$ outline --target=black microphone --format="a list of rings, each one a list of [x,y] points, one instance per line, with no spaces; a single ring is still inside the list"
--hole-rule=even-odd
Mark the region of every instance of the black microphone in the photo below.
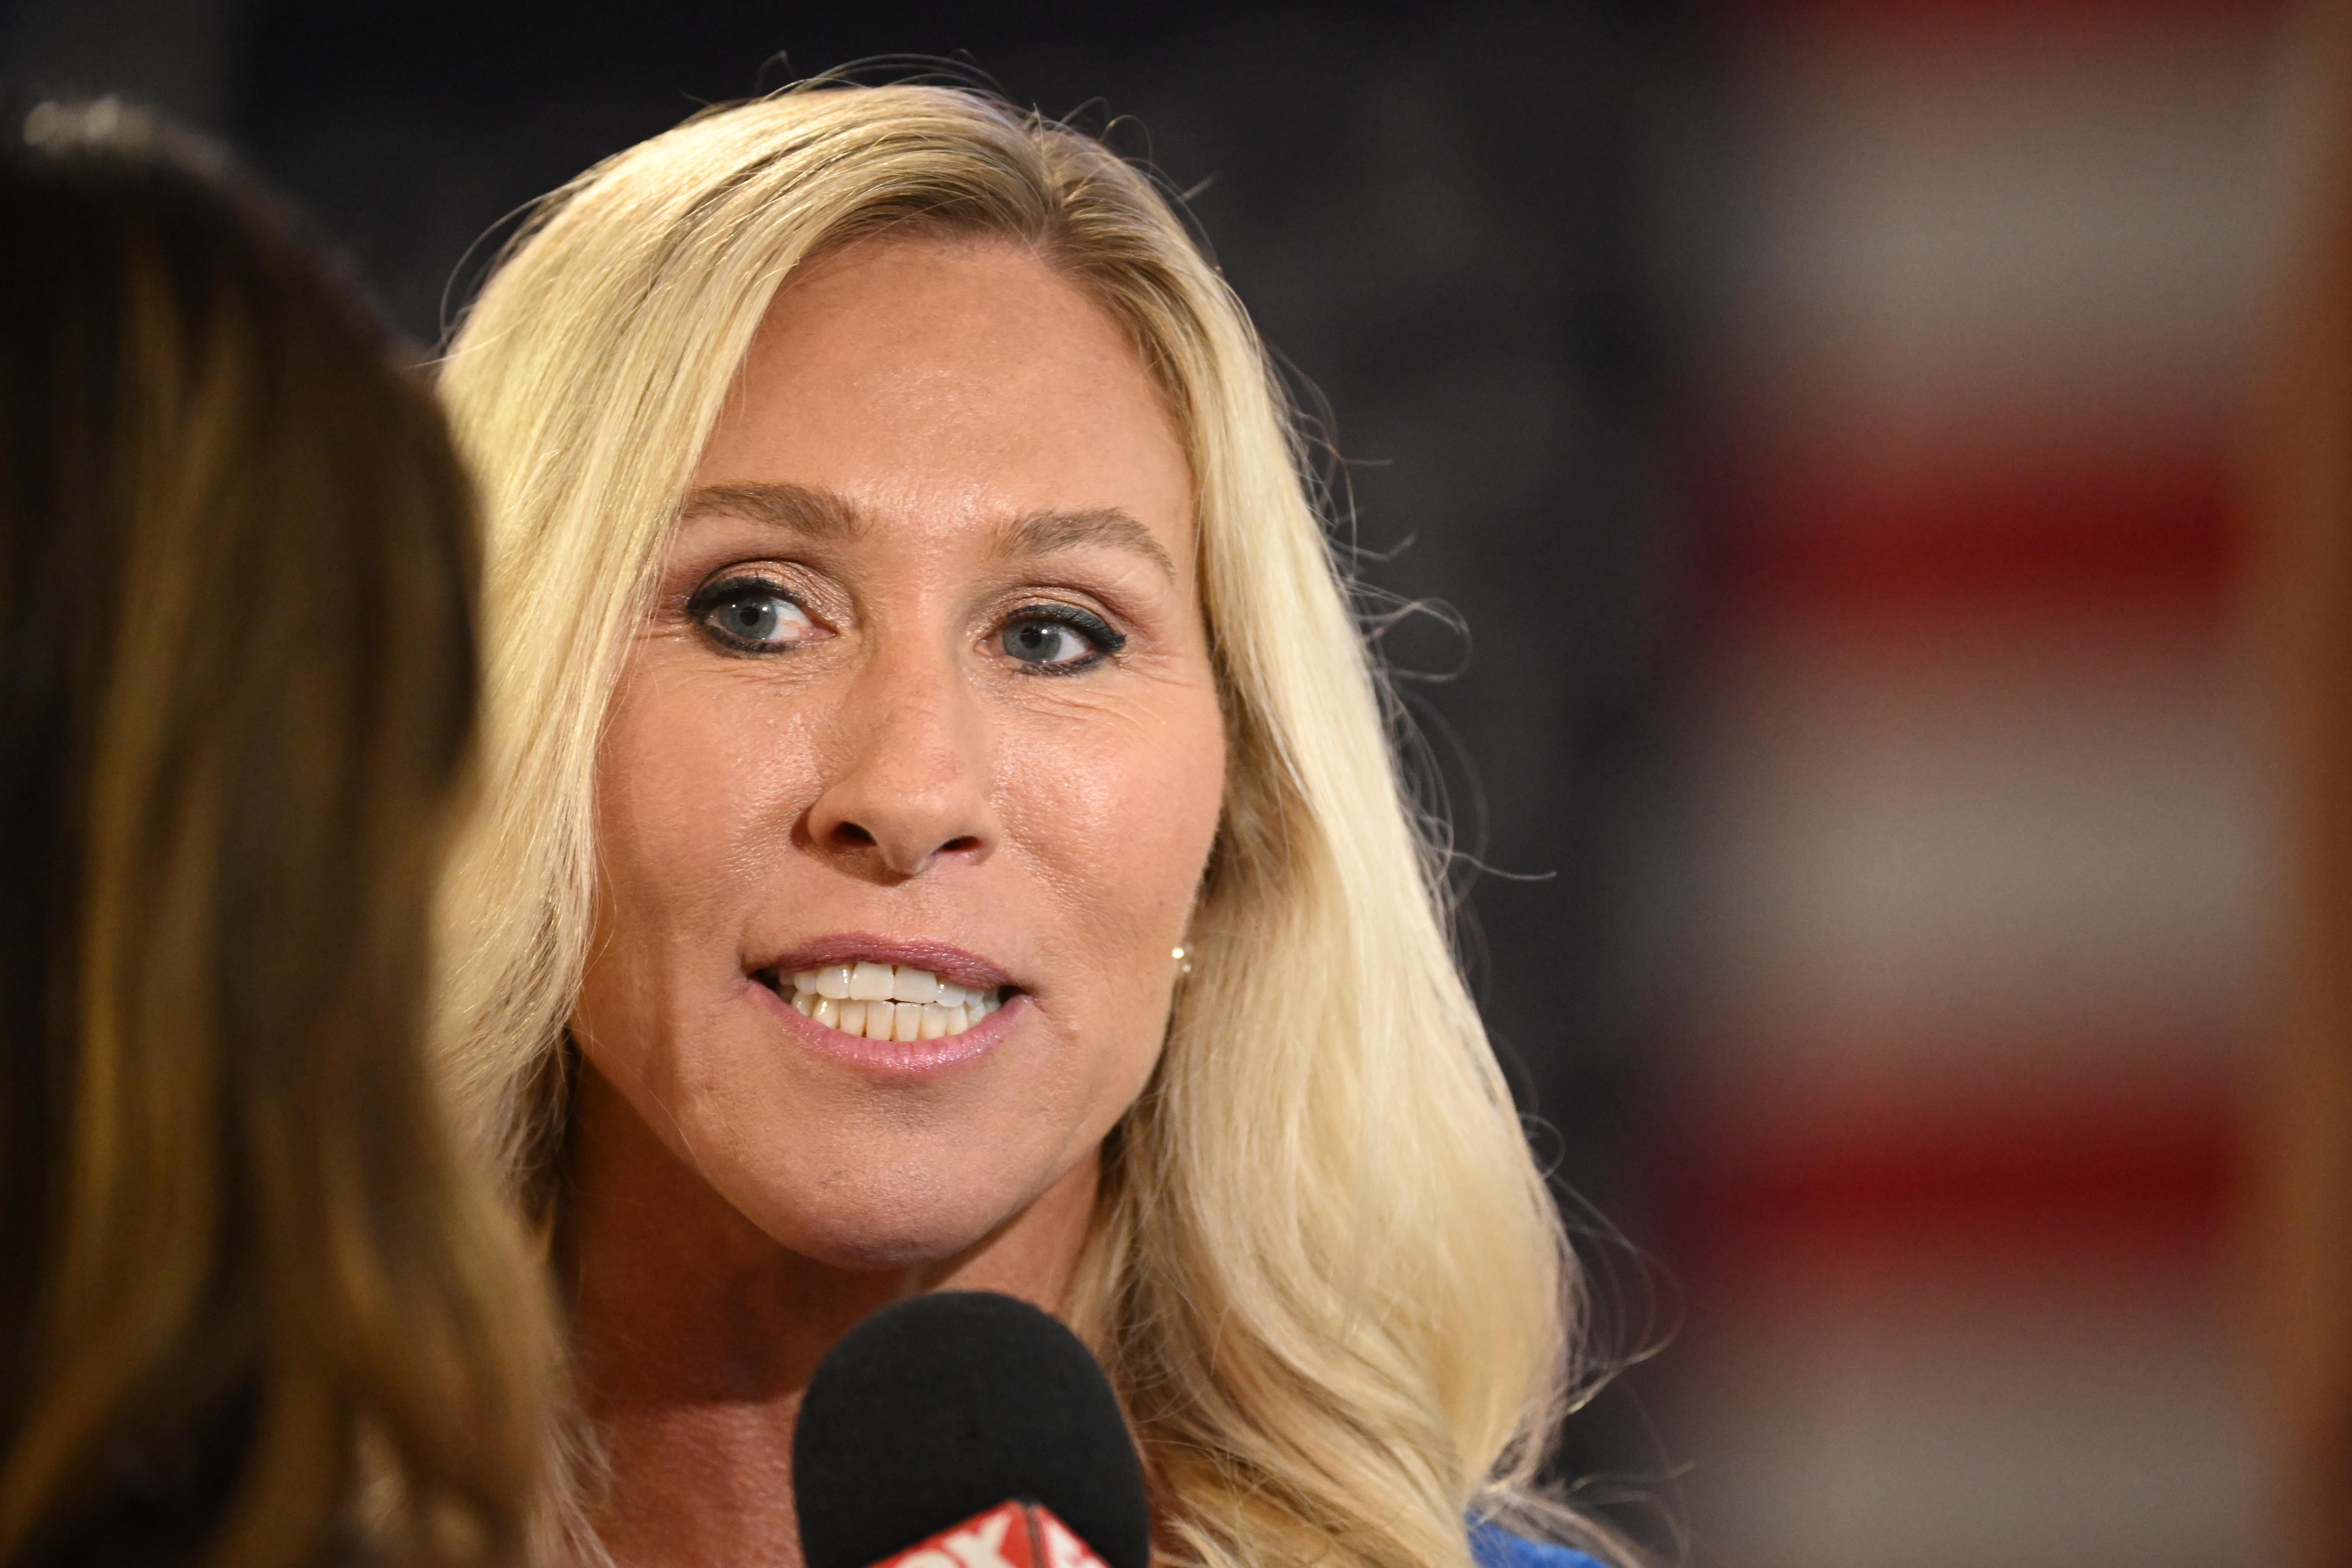
[[[871,1568],[896,1558],[899,1568],[1086,1568],[1089,1554],[1109,1568],[1149,1568],[1150,1525],[1140,1466],[1109,1382],[1083,1343],[1051,1315],[1007,1296],[983,1292],[940,1292],[902,1300],[863,1320],[821,1362],[802,1402],[793,1444],[793,1477],[806,1568]]]

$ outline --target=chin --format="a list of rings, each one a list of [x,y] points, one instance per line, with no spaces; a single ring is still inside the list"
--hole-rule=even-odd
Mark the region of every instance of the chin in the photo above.
[[[973,1234],[918,1236],[894,1235],[827,1236],[793,1250],[824,1267],[846,1273],[887,1273],[948,1265],[977,1245],[988,1234],[983,1230]]]
[[[845,1173],[814,1192],[785,1197],[775,1194],[755,1205],[737,1205],[780,1246],[828,1267],[855,1271],[899,1269],[950,1261],[979,1245],[1024,1206],[1024,1198],[1009,1193],[996,1201],[976,1194],[973,1184],[949,1172],[899,1173],[895,1180],[877,1173]]]

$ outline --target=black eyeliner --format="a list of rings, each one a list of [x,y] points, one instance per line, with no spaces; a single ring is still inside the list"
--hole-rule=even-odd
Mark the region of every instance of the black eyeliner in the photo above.
[[[1070,626],[1086,634],[1102,655],[1115,655],[1123,649],[1129,639],[1099,616],[1074,605],[1046,603],[1020,607],[1006,618],[1008,623],[1023,620],[1043,620]]]
[[[774,579],[755,574],[728,576],[704,585],[688,597],[684,607],[685,616],[711,644],[725,652],[740,656],[771,658],[792,652],[797,644],[764,645],[740,638],[711,623],[710,614],[736,595],[751,590],[778,597],[813,618],[813,613],[798,595]]]
[[[697,589],[685,602],[685,613],[690,616],[699,616],[707,614],[730,594],[742,589],[754,588],[768,592],[794,604],[806,612],[806,607],[784,584],[756,574],[725,577]]]

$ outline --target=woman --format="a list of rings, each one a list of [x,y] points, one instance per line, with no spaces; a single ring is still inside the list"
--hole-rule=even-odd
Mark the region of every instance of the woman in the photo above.
[[[798,1560],[784,1462],[798,1390],[832,1340],[881,1302],[942,1286],[1003,1289],[1062,1313],[1100,1352],[1139,1434],[1169,1562],[1467,1568],[1465,1514],[1583,1528],[1529,1492],[1569,1378],[1568,1255],[1448,945],[1433,850],[1394,773],[1381,692],[1301,478],[1292,428],[1244,313],[1149,182],[1092,141],[960,89],[823,86],[711,113],[605,163],[551,198],[487,288],[450,353],[442,387],[487,490],[493,798],[455,884],[452,1068],[563,1260],[583,1395],[606,1467],[588,1514],[616,1560],[638,1565]],[[1490,1559],[1515,1540],[1480,1526]]]
[[[518,1558],[541,1475],[550,1363],[537,1273],[491,1189],[446,1134],[421,1044],[431,890],[460,798],[473,727],[475,554],[468,491],[428,393],[394,364],[383,334],[217,160],[112,101],[35,107],[0,143],[0,1562],[15,1564],[495,1563]]]

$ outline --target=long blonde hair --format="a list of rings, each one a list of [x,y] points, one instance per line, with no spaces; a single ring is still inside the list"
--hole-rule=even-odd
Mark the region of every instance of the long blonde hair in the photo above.
[[[1570,1379],[1574,1275],[1555,1214],[1450,951],[1434,856],[1397,777],[1380,684],[1311,500],[1288,408],[1243,310],[1150,183],[1092,139],[961,89],[812,85],[709,113],[605,162],[548,198],[479,298],[445,364],[443,390],[487,491],[493,803],[467,854],[449,914],[466,956],[447,987],[453,1074],[504,1151],[520,1196],[544,1214],[567,1109],[565,1028],[584,961],[595,862],[591,798],[600,725],[690,475],[777,286],[813,255],[886,234],[993,237],[1022,245],[1087,288],[1126,329],[1179,416],[1194,473],[1201,589],[1231,737],[1225,805],[1191,940],[1194,972],[1178,999],[1155,1078],[1108,1143],[1104,1194],[1068,1316],[1099,1352],[1130,1414],[1159,1490],[1163,1556],[1223,1568],[1328,1561],[1382,1568],[1458,1568],[1466,1562],[1465,1514],[1525,1503]]]

